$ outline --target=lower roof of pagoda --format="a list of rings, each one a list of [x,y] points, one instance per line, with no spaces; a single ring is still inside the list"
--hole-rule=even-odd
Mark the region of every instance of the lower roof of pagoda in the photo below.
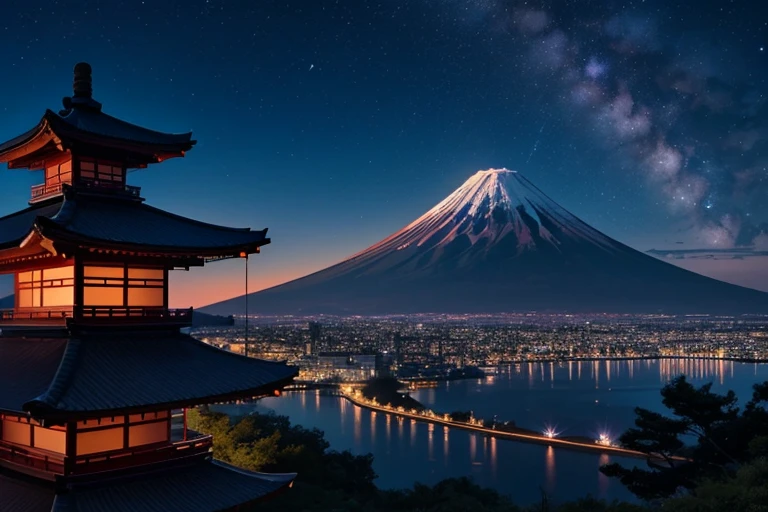
[[[55,486],[20,478],[7,473],[0,473],[0,493],[3,503],[3,512],[81,512],[103,510],[114,512],[165,512],[178,510],[188,512],[207,512],[231,510],[241,505],[255,502],[273,495],[290,486],[296,474],[274,474],[251,472],[214,460],[201,460],[182,467],[170,467],[153,472],[85,484],[71,484],[66,492],[57,492]]]
[[[210,224],[173,214],[135,200],[91,194],[69,188],[64,195],[51,202],[41,203],[0,219],[0,251],[6,254],[23,248],[24,242],[39,237],[49,240],[61,251],[73,248],[130,251],[142,254],[159,254],[219,257],[238,256],[241,252],[254,253],[261,246],[270,243],[266,229],[253,231],[249,228],[233,228]]]
[[[135,411],[157,410],[236,400],[271,394],[291,381],[298,373],[297,369],[284,363],[250,358],[219,349],[178,332],[149,332],[128,334],[107,332],[66,338],[26,338],[0,337],[0,411],[27,414],[46,423],[59,423],[66,419],[115,415]]]

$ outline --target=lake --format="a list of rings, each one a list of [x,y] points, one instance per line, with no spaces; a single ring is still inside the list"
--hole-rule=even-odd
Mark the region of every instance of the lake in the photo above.
[[[600,465],[616,461],[628,464],[645,464],[641,460],[574,451],[497,439],[483,435],[406,420],[362,409],[338,397],[324,396],[320,391],[285,393],[282,397],[264,399],[253,405],[233,406],[239,413],[272,411],[290,417],[293,423],[322,429],[333,450],[349,450],[356,454],[373,453],[378,486],[385,488],[411,487],[415,482],[433,484],[448,477],[469,476],[483,486],[493,487],[519,504],[530,504],[540,500],[543,493],[558,503],[590,494],[598,498],[631,500],[632,496],[619,482],[603,476],[598,470]],[[732,388],[744,402],[751,397],[751,385],[768,379],[768,365],[697,359],[663,359],[552,363],[529,363],[508,367],[486,379],[443,382],[436,387],[417,390],[411,395],[433,410],[443,412],[472,410],[475,417],[500,421],[513,420],[521,427],[540,429],[550,426],[564,435],[597,435],[607,432],[613,439],[632,424],[636,405],[664,413],[658,390],[674,376],[685,374],[696,384],[713,383],[713,391],[724,392]]]

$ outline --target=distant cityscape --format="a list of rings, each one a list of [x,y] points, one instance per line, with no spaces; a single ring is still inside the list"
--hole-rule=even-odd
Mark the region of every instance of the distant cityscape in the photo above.
[[[768,317],[625,316],[619,315],[520,315],[427,315],[415,317],[351,318],[303,318],[289,317],[249,318],[248,356],[273,360],[284,360],[300,368],[298,380],[314,382],[362,381],[376,376],[393,375],[402,379],[432,379],[439,380],[481,376],[508,365],[529,362],[599,359],[681,357],[729,359],[751,361],[768,361]],[[193,335],[208,343],[236,353],[244,353],[245,329],[242,317],[232,326],[196,328]]]

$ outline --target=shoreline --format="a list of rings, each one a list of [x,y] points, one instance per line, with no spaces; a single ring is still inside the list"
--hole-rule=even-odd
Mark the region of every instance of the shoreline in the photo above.
[[[531,360],[527,359],[523,360],[507,362],[493,366],[481,366],[478,368],[496,368],[520,364],[535,363],[557,363],[580,362],[609,361],[657,360],[671,359],[672,360],[701,360],[714,361],[735,362],[761,364],[768,364],[768,358],[764,359],[740,357],[723,357],[709,356],[687,355],[647,355],[645,356],[634,356],[584,357],[550,358]]]
[[[440,418],[436,416],[428,416],[415,414],[365,402],[353,397],[339,389],[338,397],[345,399],[360,408],[391,415],[401,418],[444,426],[448,428],[452,428],[479,433],[495,438],[525,443],[545,445],[578,451],[586,451],[596,453],[602,453],[635,458],[649,459],[648,455],[644,453],[613,446],[602,445],[596,442],[594,444],[555,438],[550,438],[543,435],[516,433],[503,431]],[[684,460],[682,457],[676,460]]]

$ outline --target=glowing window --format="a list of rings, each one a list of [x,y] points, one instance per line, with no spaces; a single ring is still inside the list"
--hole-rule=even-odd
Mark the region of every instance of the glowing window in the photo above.
[[[47,288],[43,289],[42,304],[46,307],[57,307],[72,306],[74,303],[74,286],[65,286],[63,287]]]
[[[58,453],[64,454],[66,451],[66,432],[61,430],[56,430],[40,427],[34,427],[34,445],[35,447]]]
[[[134,288],[132,287],[128,289],[128,306],[143,307],[162,307],[164,304],[164,288]]]
[[[45,181],[46,187],[51,187],[56,186],[62,183],[71,183],[72,179],[72,170],[71,161],[67,161],[60,164],[49,166],[45,168]]]
[[[124,447],[124,429],[121,425],[120,427],[81,432],[77,432],[76,445],[76,455],[82,455],[119,450]]]
[[[74,305],[74,266],[68,266],[17,273],[17,283],[19,291],[17,302],[17,307],[22,308],[51,307],[65,307]]]
[[[134,268],[95,266],[85,266],[84,271],[84,305],[89,306],[97,306],[152,307],[165,307],[165,270],[156,268]]]
[[[31,426],[26,423],[22,423],[15,421],[4,420],[2,423],[2,440],[5,441],[27,446],[30,446],[31,438]]]
[[[166,442],[169,440],[168,431],[168,421],[160,421],[156,422],[129,426],[129,447],[131,447],[162,442]]]
[[[124,291],[122,287],[84,286],[84,306],[124,306]]]
[[[118,278],[123,279],[125,275],[125,271],[123,267],[88,266],[84,266],[84,277],[107,278]]]

